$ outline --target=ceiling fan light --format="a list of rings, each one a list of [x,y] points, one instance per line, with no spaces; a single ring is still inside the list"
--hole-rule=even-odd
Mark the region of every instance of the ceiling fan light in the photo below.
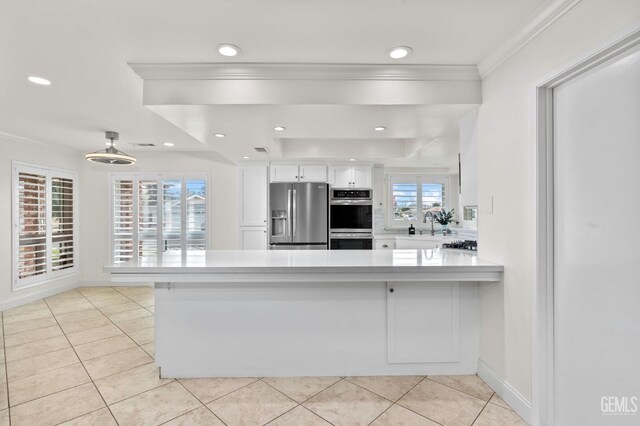
[[[104,136],[111,141],[110,146],[103,150],[85,154],[85,159],[92,162],[104,164],[125,165],[136,164],[136,158],[116,149],[113,141],[119,139],[119,135],[117,132],[107,131]]]

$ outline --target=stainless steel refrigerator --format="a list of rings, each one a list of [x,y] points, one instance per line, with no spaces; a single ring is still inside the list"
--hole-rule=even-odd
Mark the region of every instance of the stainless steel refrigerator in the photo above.
[[[299,249],[327,249],[328,233],[328,183],[270,183],[269,212],[271,216],[270,237],[269,241],[270,249],[294,250]]]

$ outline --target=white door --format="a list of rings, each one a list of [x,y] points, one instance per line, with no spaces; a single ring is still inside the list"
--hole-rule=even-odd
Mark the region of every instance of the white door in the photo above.
[[[277,165],[273,164],[270,167],[270,182],[299,182],[299,169],[298,165],[289,165],[281,164]]]
[[[368,166],[353,166],[353,186],[359,188],[371,188],[372,184],[372,168]]]
[[[240,228],[241,240],[241,248],[244,250],[267,250],[267,227],[252,227],[250,228]]]
[[[602,65],[554,89],[555,201],[554,237],[555,383],[555,425],[640,425],[640,278],[640,228],[636,224],[640,207],[640,50],[635,50]]]
[[[452,362],[458,361],[459,355],[459,283],[394,282],[388,282],[387,287],[387,341],[388,363]]]
[[[330,169],[330,182],[333,187],[340,188],[347,188],[352,187],[352,179],[353,171],[351,166],[331,166]]]
[[[300,173],[300,182],[327,182],[327,167],[324,165],[300,165],[299,169]]]
[[[268,188],[267,165],[263,165],[239,166],[240,206],[240,226],[267,226],[267,196]],[[213,208],[229,208],[224,206],[217,206]]]

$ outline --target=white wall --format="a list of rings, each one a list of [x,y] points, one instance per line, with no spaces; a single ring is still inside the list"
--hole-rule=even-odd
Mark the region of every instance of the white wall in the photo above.
[[[61,147],[45,144],[8,135],[0,134],[0,309],[4,309],[34,300],[43,296],[37,294],[54,294],[61,289],[73,287],[78,282],[80,275],[63,278],[41,285],[12,292],[12,263],[13,259],[12,228],[12,210],[13,206],[12,193],[12,161],[16,160],[37,165],[79,172],[81,167],[81,157],[77,152]]]
[[[617,0],[614,4],[601,0],[583,0],[566,14],[483,80],[483,103],[479,110],[478,127],[479,225],[479,256],[505,265],[504,284],[487,284],[481,286],[481,334],[480,359],[494,370],[524,397],[531,401],[532,387],[532,309],[534,253],[534,146],[535,142],[534,85],[546,74],[607,39],[625,27],[640,19],[640,2],[636,0]],[[494,214],[487,214],[483,207],[487,196],[494,196]]]
[[[115,172],[150,173],[157,172],[172,173],[209,173],[208,195],[210,199],[208,216],[209,236],[209,249],[238,249],[237,222],[237,166],[208,159],[207,154],[197,153],[149,153],[135,152],[138,162],[132,166],[112,166],[83,162],[81,181],[81,215],[83,219],[81,227],[82,248],[81,259],[82,281],[88,283],[96,283],[107,280],[108,276],[102,273],[102,266],[110,260],[109,245],[109,174]]]

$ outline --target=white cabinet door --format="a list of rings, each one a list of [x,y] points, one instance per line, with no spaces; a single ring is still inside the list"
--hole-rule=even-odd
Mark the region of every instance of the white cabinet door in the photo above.
[[[352,169],[352,186],[358,188],[371,188],[372,184],[372,171],[371,167],[367,166],[354,166]]]
[[[312,165],[299,165],[300,178],[300,182],[327,182],[327,167],[324,165],[319,165],[316,164]]]
[[[374,246],[376,250],[393,250],[395,247],[395,241],[392,239],[375,239],[374,242]]]
[[[266,165],[250,165],[239,167],[240,203],[240,226],[267,226],[267,204],[268,182],[267,174],[268,170]]]
[[[387,341],[388,363],[454,362],[459,360],[459,283],[450,283],[388,282],[387,287]]]
[[[299,165],[279,164],[272,164],[270,168],[270,182],[298,182],[299,178]]]
[[[240,228],[241,246],[243,250],[267,250],[267,227],[252,227],[250,228]]]
[[[332,166],[330,169],[330,182],[333,187],[340,188],[347,188],[352,187],[352,179],[353,171],[351,166]]]

